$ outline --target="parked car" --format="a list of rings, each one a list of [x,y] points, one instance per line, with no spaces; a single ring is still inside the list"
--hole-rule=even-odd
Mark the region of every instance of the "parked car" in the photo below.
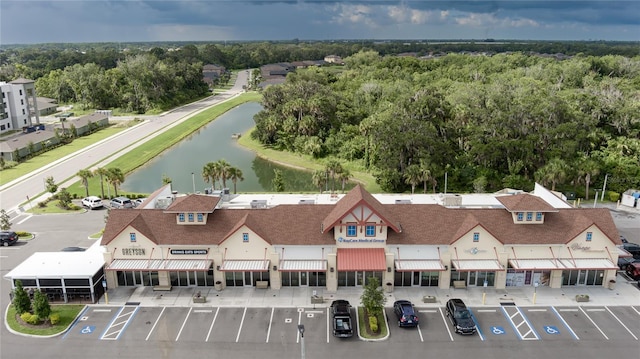
[[[622,243],[628,243],[628,240],[622,235],[620,235],[620,239]]]
[[[110,204],[111,208],[115,209],[126,208],[133,208],[134,206],[133,202],[128,198],[126,197],[116,197],[111,200]]]
[[[61,249],[62,252],[81,252],[86,250],[86,248],[74,246],[70,247],[66,247]]]
[[[394,311],[398,319],[398,327],[415,327],[418,325],[419,319],[415,312],[413,304],[407,300],[399,300],[394,302]]]
[[[640,259],[635,259],[632,257],[619,257],[618,259],[618,263],[617,263],[620,270],[626,270],[627,266],[632,263],[636,262],[640,262]]]
[[[350,310],[351,306],[349,302],[345,300],[334,300],[331,305],[331,310],[333,318],[333,336],[341,338],[348,338],[353,336],[353,328],[351,315]]]
[[[446,314],[449,318],[454,327],[454,332],[461,334],[468,334],[468,335],[476,333],[477,329],[471,313],[467,308],[465,304],[462,300],[457,298],[454,298],[447,301],[446,306]]]
[[[146,196],[145,198],[138,198],[133,201],[135,207],[137,207],[145,201],[147,200]]]
[[[18,241],[19,237],[18,236],[15,232],[11,231],[1,231],[0,234],[0,240],[3,246],[9,246],[14,244]]]
[[[632,263],[631,263],[627,266],[625,271],[627,275],[628,275],[634,280],[640,280],[640,261]],[[640,287],[640,282],[639,285]]]
[[[640,245],[639,245],[635,243],[626,242],[628,243],[623,243],[622,248],[631,254],[632,254],[633,258],[640,259]]]
[[[101,199],[99,197],[95,196],[89,196],[82,199],[82,205],[90,209],[102,208],[103,207],[103,203]]]

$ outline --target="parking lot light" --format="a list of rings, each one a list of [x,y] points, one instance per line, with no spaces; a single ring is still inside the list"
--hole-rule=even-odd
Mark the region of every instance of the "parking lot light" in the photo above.
[[[304,325],[300,324],[298,326],[298,330],[300,334],[301,338],[301,359],[305,359],[305,355],[304,338],[304,333],[305,329]]]

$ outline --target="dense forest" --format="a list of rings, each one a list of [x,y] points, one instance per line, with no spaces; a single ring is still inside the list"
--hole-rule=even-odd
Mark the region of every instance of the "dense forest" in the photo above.
[[[321,59],[330,54],[342,56],[346,63],[342,72],[317,68],[290,73],[284,86],[269,87],[264,93],[264,110],[256,116],[256,137],[265,145],[311,155],[335,164],[343,160],[374,174],[384,191],[414,190],[420,184],[432,191],[443,192],[446,173],[450,191],[482,191],[509,187],[531,189],[535,180],[555,188],[575,191],[588,198],[589,186],[601,186],[608,174],[608,188],[618,193],[640,186],[640,48],[637,43],[611,42],[501,42],[488,40],[479,42],[382,41],[187,43],[132,43],[0,45],[0,81],[10,81],[20,77],[36,80],[37,95],[56,99],[60,103],[74,103],[89,109],[119,109],[139,113],[175,107],[206,95],[208,88],[202,80],[202,64],[219,64],[231,69],[253,68],[270,63]],[[428,59],[418,58],[425,55],[434,55]]]
[[[428,60],[409,57],[383,56],[373,51],[364,51],[345,59],[346,70],[339,74],[316,68],[289,74],[285,85],[268,87],[263,94],[263,110],[255,116],[256,130],[252,134],[263,144],[320,158],[338,159],[358,163],[373,173],[384,191],[401,192],[422,184],[431,191],[443,191],[443,180],[447,172],[450,190],[479,192],[506,187],[532,189],[535,180],[555,189],[575,190],[584,195],[591,184],[602,186],[603,178],[608,175],[608,189],[619,193],[640,186],[640,59],[620,56],[577,56],[563,61],[519,53],[478,56],[455,54]]]

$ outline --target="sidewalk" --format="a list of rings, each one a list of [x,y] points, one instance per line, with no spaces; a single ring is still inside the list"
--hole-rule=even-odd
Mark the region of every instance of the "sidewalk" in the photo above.
[[[396,287],[392,293],[385,293],[387,300],[385,307],[391,307],[396,299],[406,299],[421,307],[442,307],[449,298],[461,298],[470,307],[493,307],[512,303],[518,306],[582,306],[640,305],[640,292],[635,283],[618,275],[615,289],[611,290],[598,286],[567,287],[559,289],[540,287],[536,290],[532,287],[509,287],[503,290],[479,287],[462,289],[441,289],[429,287],[414,288],[404,288]],[[175,287],[170,291],[153,291],[152,287],[119,287],[108,290],[108,305],[170,306],[183,307],[213,306],[218,307],[250,307],[254,308],[267,307],[328,307],[334,299],[345,299],[355,306],[359,305],[363,288],[340,288],[336,293],[331,293],[321,288],[287,287],[279,290],[248,288],[228,288],[218,291],[212,287]],[[192,297],[198,292],[206,298],[206,303],[193,303]],[[590,298],[589,302],[576,302],[575,298],[576,294],[587,294]],[[324,304],[311,304],[311,298],[315,294],[324,298]],[[435,296],[435,303],[423,303],[423,296]],[[97,304],[103,305],[107,304],[104,295]],[[534,303],[534,293],[536,298]]]

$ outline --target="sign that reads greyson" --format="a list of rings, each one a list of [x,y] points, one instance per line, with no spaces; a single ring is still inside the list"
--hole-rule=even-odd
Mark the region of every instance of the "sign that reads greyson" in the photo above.
[[[171,249],[170,252],[173,255],[205,255],[208,253],[208,249]]]

